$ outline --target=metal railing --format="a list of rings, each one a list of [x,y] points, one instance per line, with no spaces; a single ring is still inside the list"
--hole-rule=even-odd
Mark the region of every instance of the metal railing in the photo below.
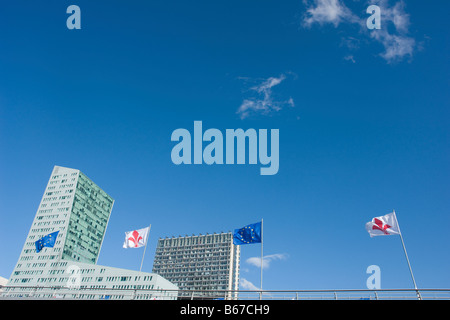
[[[186,300],[450,300],[450,289],[384,289],[372,290],[366,289],[312,290],[265,290],[261,291],[253,290],[175,290],[153,289],[74,288],[59,286],[0,286],[0,299],[69,299],[92,300]]]

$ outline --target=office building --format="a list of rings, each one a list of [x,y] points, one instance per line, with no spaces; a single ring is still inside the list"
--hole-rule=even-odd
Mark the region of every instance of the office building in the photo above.
[[[240,254],[240,246],[233,244],[233,234],[230,232],[226,233],[187,236],[183,237],[161,238],[158,240],[152,272],[160,275],[178,286],[180,290],[179,295],[180,298],[189,298],[189,296],[213,298],[236,298],[237,293],[229,290],[238,290]]]
[[[177,287],[162,277],[155,274],[96,265],[114,202],[112,198],[79,170],[55,166],[51,175],[17,263],[8,281],[8,287],[4,288],[3,296],[14,297],[24,297],[47,298],[51,297],[93,299],[105,298],[118,299],[150,299],[155,298],[174,299],[177,295]],[[36,241],[54,232],[58,232],[52,247],[37,248]],[[156,290],[170,290],[156,294]],[[118,247],[118,251],[125,249]]]

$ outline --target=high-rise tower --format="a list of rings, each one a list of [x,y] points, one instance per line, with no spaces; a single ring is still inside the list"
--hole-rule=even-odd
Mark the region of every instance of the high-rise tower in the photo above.
[[[197,297],[202,297],[214,298],[218,297],[227,298],[235,298],[237,294],[239,278],[240,252],[240,245],[233,245],[233,236],[232,232],[215,234],[197,235],[182,237],[160,238],[157,245],[153,267],[153,272],[162,276],[178,286],[180,290],[186,290],[179,293],[179,297],[188,296],[194,292]]]
[[[177,287],[165,279],[155,274],[96,265],[114,202],[110,196],[79,170],[55,166],[51,175],[17,263],[8,281],[8,285],[3,294],[13,297],[31,293],[35,297],[50,297],[56,294],[60,297],[79,297],[91,299],[110,297],[118,299],[122,299],[131,297],[143,299],[155,298],[151,290],[140,294],[116,290],[170,289],[158,298],[177,298]],[[58,231],[57,238],[52,247],[43,247],[41,251],[36,248],[36,241],[47,235]],[[64,290],[66,288],[84,290],[83,293]],[[124,250],[120,246],[117,250]]]

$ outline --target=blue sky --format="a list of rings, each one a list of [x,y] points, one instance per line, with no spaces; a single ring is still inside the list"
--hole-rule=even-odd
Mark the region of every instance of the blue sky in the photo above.
[[[395,209],[417,283],[420,288],[450,288],[449,219],[449,123],[449,72],[448,1],[342,1],[333,0],[283,1],[79,1],[16,1],[1,5],[0,18],[0,276],[8,278],[14,268],[54,165],[78,168],[116,199],[98,262],[102,265],[138,270],[143,252],[122,248],[124,232],[152,225],[143,271],[151,271],[157,237],[229,231],[264,219],[264,253],[269,263],[264,272],[264,289],[272,290],[366,288],[367,266],[380,266],[382,288],[412,288],[412,283],[399,236],[370,238],[363,225],[374,217],[384,215]],[[185,128],[192,132],[195,120],[201,120],[205,129],[280,129],[280,167],[277,175],[260,176],[260,165],[173,165],[170,155],[175,143],[169,140],[174,129]],[[260,256],[260,244],[242,246],[241,269],[242,289],[259,286],[260,269],[250,263]],[[381,6],[381,30],[368,30],[365,24],[369,4]],[[81,8],[81,30],[68,30],[66,8],[73,3]]]

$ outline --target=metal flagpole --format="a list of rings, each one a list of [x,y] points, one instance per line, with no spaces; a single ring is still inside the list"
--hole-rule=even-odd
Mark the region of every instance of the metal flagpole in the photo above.
[[[149,238],[150,231],[151,227],[151,225],[149,225],[149,228],[146,241],[146,244],[144,248],[143,256],[142,258],[139,272],[141,272],[142,267],[143,263],[146,250]]]
[[[399,228],[399,233],[403,248],[407,261],[411,276],[414,286],[415,289],[419,300],[421,300],[421,297],[416,284],[412,269],[410,263],[407,253],[406,249],[402,235],[401,230],[399,225],[398,220],[395,213],[395,210],[393,210],[394,215],[397,222],[398,230]]]
[[[261,219],[261,281],[260,279],[261,292],[263,289],[263,219]]]

